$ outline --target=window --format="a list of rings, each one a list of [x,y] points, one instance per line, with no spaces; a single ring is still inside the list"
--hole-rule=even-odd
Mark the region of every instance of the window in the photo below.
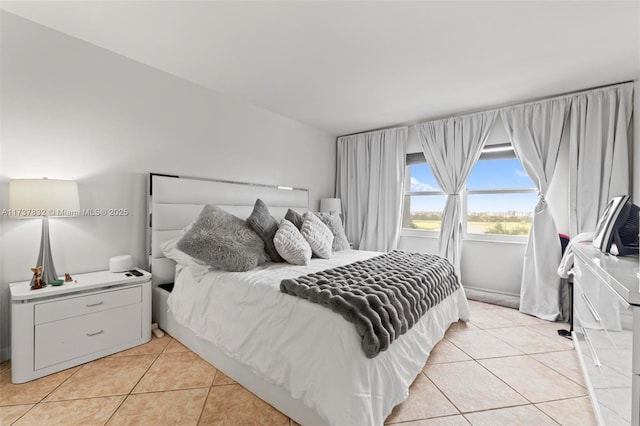
[[[537,201],[537,190],[516,157],[510,144],[501,144],[485,148],[473,169],[468,180],[465,201],[467,213],[464,223],[467,235],[514,235],[527,236],[530,230],[533,210]],[[407,165],[402,228],[425,231],[440,231],[442,214],[447,196],[442,191],[422,153],[407,154]]]
[[[528,236],[530,232],[533,210],[537,201],[537,191],[533,183],[516,157],[510,144],[504,144],[485,148],[480,158],[474,167],[467,182],[467,205],[466,228],[467,234],[512,235]]]
[[[426,162],[422,153],[407,155],[407,170],[406,177],[402,228],[416,229],[426,231],[439,231],[441,226],[442,212],[447,198],[441,189],[434,176],[429,165]]]

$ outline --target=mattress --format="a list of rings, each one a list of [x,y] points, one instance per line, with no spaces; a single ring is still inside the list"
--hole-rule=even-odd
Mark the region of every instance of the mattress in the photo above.
[[[280,292],[279,285],[281,280],[315,272],[375,256],[380,253],[352,250],[334,253],[332,259],[314,259],[306,266],[268,263],[246,273],[213,271],[202,265],[179,265],[176,269],[175,286],[168,300],[169,309],[177,322],[213,344],[228,356],[247,366],[258,377],[288,390],[293,397],[314,410],[329,424],[382,424],[393,408],[408,397],[408,388],[422,368],[432,348],[440,340],[451,323],[469,316],[468,305],[462,287],[431,309],[417,324],[393,343],[389,349],[370,359],[365,356],[354,325],[329,309]]]

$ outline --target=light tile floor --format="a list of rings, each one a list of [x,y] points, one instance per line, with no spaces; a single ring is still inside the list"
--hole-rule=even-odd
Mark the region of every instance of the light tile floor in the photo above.
[[[570,341],[557,335],[557,328],[566,328],[566,324],[546,322],[507,308],[471,301],[472,318],[470,323],[459,322],[451,326],[444,339],[434,349],[422,372],[411,387],[409,399],[394,409],[386,423],[407,425],[595,425],[595,420],[576,354]],[[154,338],[147,344],[24,384],[15,385],[10,382],[10,362],[0,363],[0,425],[36,425],[47,424],[70,425],[109,424],[152,425],[173,424],[180,425],[211,424],[242,425],[297,425],[287,417],[259,399],[169,336]]]

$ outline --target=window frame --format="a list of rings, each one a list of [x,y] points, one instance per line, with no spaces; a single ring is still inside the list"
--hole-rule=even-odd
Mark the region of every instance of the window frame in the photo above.
[[[513,243],[527,243],[529,235],[485,234],[470,233],[467,231],[468,213],[468,195],[512,194],[529,193],[538,193],[538,189],[534,188],[511,188],[489,189],[475,189],[471,190],[466,187],[462,193],[462,208],[463,212],[462,219],[462,237],[464,240],[489,241],[499,241]],[[478,161],[517,158],[514,151],[511,143],[504,143],[500,144],[493,144],[484,148],[478,160]],[[404,223],[404,211],[401,226],[401,235],[410,236],[431,237],[438,236],[440,232],[436,231],[422,230],[403,227]],[[407,179],[410,179],[410,166],[414,164],[425,163],[429,164],[422,153],[411,153],[406,156]],[[417,195],[448,195],[442,191],[409,191],[405,190],[403,194],[403,209],[405,197]]]
[[[400,226],[401,235],[424,237],[434,238],[438,238],[440,231],[430,230],[424,230],[404,227],[404,213],[405,200],[407,196],[428,196],[447,195],[443,190],[435,191],[410,191],[410,166],[416,164],[427,164],[431,167],[426,160],[423,153],[419,152],[420,153],[414,153],[406,154],[405,169],[406,167],[406,179],[405,186],[408,186],[409,190],[405,190],[403,194],[403,214]]]
[[[462,223],[463,230],[463,234],[462,238],[466,240],[498,241],[519,242],[526,242],[531,234],[523,235],[491,234],[470,233],[467,229],[468,213],[469,213],[467,209],[468,195],[481,194],[479,195],[500,194],[511,194],[534,193],[539,192],[535,189],[525,188],[518,188],[514,189],[484,190],[465,190],[464,192],[463,209],[464,211]]]

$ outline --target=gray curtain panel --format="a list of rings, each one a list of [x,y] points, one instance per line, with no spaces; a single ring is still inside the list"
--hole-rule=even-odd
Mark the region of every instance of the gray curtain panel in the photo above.
[[[402,199],[404,190],[405,167],[408,127],[391,129],[342,137],[337,140],[337,197],[342,200],[346,235],[355,249],[379,251],[387,252],[397,247],[401,220]]]
[[[580,233],[594,231],[599,216],[611,198],[618,195],[629,195],[630,185],[630,141],[629,134],[632,112],[633,82],[592,91],[574,96],[572,100],[570,119],[570,162],[572,166],[570,172],[570,232],[572,237]]]
[[[561,283],[556,271],[561,259],[561,249],[555,222],[545,198],[549,183],[555,171],[560,144],[570,106],[570,97],[556,99],[501,109],[501,115],[506,132],[511,140],[515,152],[523,167],[536,186],[539,192],[538,202],[535,207],[531,230],[525,252],[520,298],[520,311],[553,322],[561,316]]]
[[[439,243],[439,253],[453,264],[457,273],[460,274],[460,261],[462,226],[462,193],[465,189],[467,180],[473,168],[479,157],[497,115],[497,110],[419,124],[415,126],[426,159],[443,191],[448,194],[447,200],[442,215],[442,222]]]

